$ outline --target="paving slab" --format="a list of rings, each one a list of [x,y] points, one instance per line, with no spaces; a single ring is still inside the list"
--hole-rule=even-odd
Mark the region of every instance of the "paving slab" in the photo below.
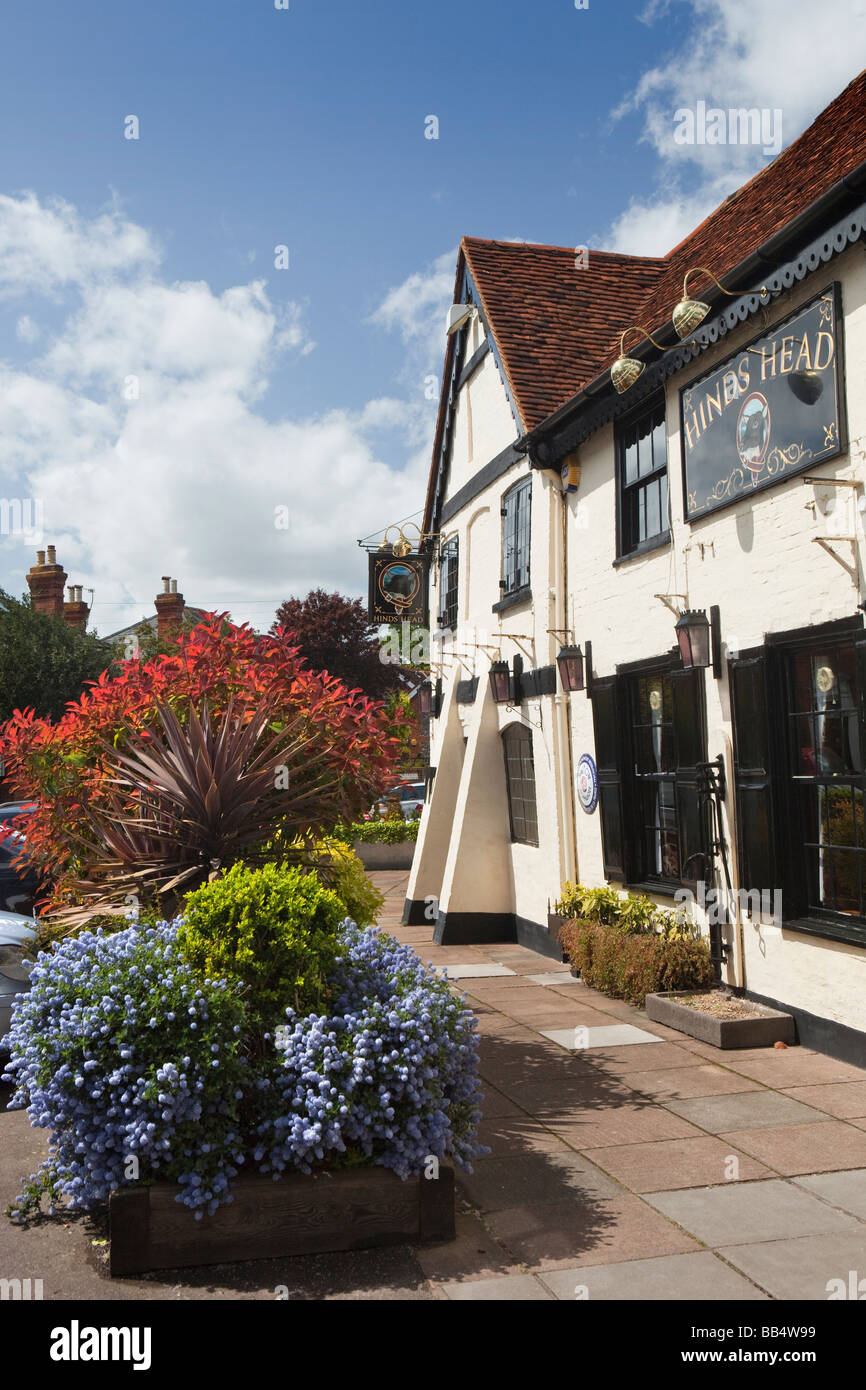
[[[481,978],[493,978],[507,976],[513,976],[517,973],[509,967],[501,964],[493,963],[486,964],[482,963],[456,963],[440,967],[442,973],[446,973],[449,979],[459,980]]]
[[[587,1299],[591,1301],[767,1301],[767,1295],[708,1250],[604,1265],[578,1266],[568,1270],[545,1271],[539,1274],[540,1279],[559,1300]]]
[[[850,1299],[853,1284],[861,1301],[866,1293],[866,1225],[848,1232],[769,1241],[721,1248],[718,1252],[775,1299],[788,1300],[829,1301],[831,1293],[837,1298]]]
[[[670,1140],[583,1150],[584,1157],[597,1164],[631,1190],[640,1193],[700,1187],[726,1181],[731,1168],[731,1158],[737,1158],[736,1171],[739,1182],[775,1176],[772,1170],[717,1138],[709,1137]]]
[[[828,1202],[866,1222],[866,1168],[854,1170],[797,1177],[793,1179],[794,1184],[801,1187]]]
[[[525,1274],[517,1274],[493,1279],[468,1283],[457,1282],[444,1284],[441,1289],[449,1300],[456,1301],[536,1301],[552,1300],[554,1296],[535,1276]]]
[[[417,1247],[415,1252],[418,1265],[426,1278],[439,1282],[454,1280],[482,1280],[521,1272],[520,1268],[486,1229],[476,1213],[458,1212],[455,1222],[456,1240]]]
[[[651,1071],[624,1072],[619,1076],[622,1083],[660,1102],[671,1099],[686,1099],[705,1096],[763,1090],[759,1084],[711,1063],[696,1061],[695,1065]]]
[[[654,1105],[637,1105],[626,1103],[614,1108],[599,1106],[573,1109],[566,1118],[550,1120],[551,1128],[565,1139],[572,1148],[584,1153],[591,1149],[623,1144],[647,1143],[672,1139],[702,1138],[701,1131],[682,1119]]]
[[[482,1118],[478,1128],[478,1142],[490,1148],[492,1157],[504,1156],[510,1154],[548,1152],[567,1152],[569,1146],[561,1137],[528,1116],[506,1116],[501,1118]]]
[[[859,1168],[866,1164],[866,1133],[842,1121],[836,1121],[825,1115],[823,1123],[775,1126],[728,1132],[723,1137],[730,1143],[737,1146],[786,1176]]]
[[[813,1195],[782,1179],[743,1183],[733,1182],[723,1186],[647,1194],[644,1200],[705,1244],[714,1248],[731,1245],[734,1232],[745,1243],[780,1241],[787,1238],[825,1234],[847,1235],[858,1230],[858,1224],[852,1216],[835,1210]]]
[[[637,1070],[660,1070],[690,1065],[693,1059],[690,1053],[678,1044],[661,1039],[652,1033],[652,1043],[642,1043],[626,1049],[612,1048],[595,1050],[591,1055],[592,1065],[611,1074]]]
[[[521,1205],[491,1213],[486,1220],[496,1238],[515,1258],[538,1271],[587,1264],[594,1265],[649,1256],[680,1253],[699,1248],[696,1242],[638,1197],[625,1194],[617,1198]]]
[[[596,1027],[577,1027],[570,1029],[551,1029],[539,1030],[544,1036],[561,1046],[571,1051],[584,1051],[599,1048],[619,1047],[662,1042],[651,1034],[630,1024],[622,1024]]]
[[[473,1173],[458,1172],[457,1182],[459,1189],[478,1211],[485,1213],[506,1209],[514,1205],[516,1193],[524,1201],[533,1205],[575,1200],[582,1202],[598,1197],[612,1198],[622,1193],[619,1183],[581,1156],[570,1152],[541,1152],[529,1155],[524,1154],[480,1159],[473,1164]]]
[[[528,975],[527,978],[542,986],[578,986],[581,982],[567,970]]]
[[[795,1099],[812,1106],[817,1109],[842,1119],[866,1117],[866,1082],[849,1081],[819,1085],[786,1088],[784,1093]]]
[[[666,1099],[661,1102],[664,1107],[712,1133],[739,1131],[752,1128],[830,1122],[830,1117],[787,1096],[772,1091],[762,1090],[684,1099]]]
[[[804,1085],[849,1081],[866,1081],[866,1070],[821,1054],[798,1048],[779,1050],[770,1048],[753,1050],[747,1055],[740,1055],[735,1049],[725,1054],[725,1065],[731,1069],[778,1090]]]

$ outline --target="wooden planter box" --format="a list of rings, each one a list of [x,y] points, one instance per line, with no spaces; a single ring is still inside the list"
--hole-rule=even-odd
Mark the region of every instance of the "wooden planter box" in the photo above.
[[[191,1209],[174,1200],[180,1188],[168,1182],[120,1190],[109,1198],[111,1276],[238,1261],[362,1249],[393,1244],[451,1240],[455,1238],[454,1172],[451,1166],[441,1162],[437,1179],[414,1176],[405,1181],[383,1167],[368,1167],[306,1175],[292,1172],[275,1181],[269,1176],[254,1174],[239,1176],[233,1189],[234,1201],[197,1221]]]
[[[679,1001],[699,993],[712,992],[691,990],[648,994],[645,1002],[647,1017],[721,1049],[753,1048],[772,1045],[778,1040],[792,1045],[796,1040],[793,1016],[750,1001],[744,1001],[751,1011],[749,1017],[738,1019],[722,1019],[701,1011]]]

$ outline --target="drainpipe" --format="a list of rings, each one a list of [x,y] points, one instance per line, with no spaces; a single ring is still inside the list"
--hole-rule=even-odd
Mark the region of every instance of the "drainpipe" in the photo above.
[[[560,881],[578,881],[574,795],[569,694],[558,688],[554,697],[555,773],[559,824],[561,828],[560,843]],[[558,499],[553,505],[552,569],[554,608],[554,620],[552,626],[559,631],[551,634],[550,660],[555,667],[557,651],[567,626],[567,526],[568,510],[566,494],[552,480],[551,485]]]

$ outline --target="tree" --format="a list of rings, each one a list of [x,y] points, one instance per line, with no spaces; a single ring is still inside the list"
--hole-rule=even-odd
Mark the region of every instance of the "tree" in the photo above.
[[[67,703],[78,699],[88,682],[96,680],[112,663],[116,655],[113,644],[92,634],[71,627],[63,620],[34,611],[29,595],[18,600],[0,590],[0,720],[7,720],[16,709],[32,708],[38,716],[61,718]]]
[[[360,599],[352,600],[336,592],[330,593],[316,588],[303,599],[289,599],[279,607],[271,633],[283,631],[313,670],[325,672],[374,699],[380,699],[405,687],[403,668],[393,661],[381,659],[381,650],[377,637],[377,626],[370,624],[364,604]]]
[[[205,719],[238,739],[266,704],[270,731],[285,735],[292,747],[273,749],[273,792],[280,796],[293,834],[301,823],[320,834],[360,815],[391,781],[403,738],[401,712],[386,716],[382,707],[324,673],[307,670],[296,648],[285,635],[259,636],[247,625],[236,627],[224,617],[209,615],[198,627],[177,637],[173,651],[150,662],[121,661],[94,684],[54,723],[27,710],[17,711],[0,730],[0,748],[15,795],[37,804],[27,823],[27,859],[50,877],[50,908],[58,911],[80,896],[78,884],[99,847],[101,827],[115,814],[139,814],[148,798],[140,786],[126,785],[118,772],[117,755],[133,749],[137,759],[148,740],[162,766],[166,746],[172,746],[180,760],[181,737],[170,715],[198,743],[191,763],[208,823],[224,803],[207,772],[210,756],[195,725]],[[248,773],[266,735],[240,761]],[[180,776],[170,769],[164,774],[179,796]],[[225,759],[214,752],[214,766],[223,777]],[[271,831],[270,815],[261,821],[262,839]]]

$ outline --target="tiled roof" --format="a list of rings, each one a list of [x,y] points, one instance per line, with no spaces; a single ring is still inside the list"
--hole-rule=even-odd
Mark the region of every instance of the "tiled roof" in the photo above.
[[[665,273],[657,279],[637,309],[637,322],[654,333],[670,320],[672,306],[682,297],[683,276],[693,266],[706,266],[724,285],[724,276],[865,160],[866,156],[866,72],[865,68],[796,141],[726,200],[664,258]],[[607,368],[618,354],[618,339],[610,339],[607,352],[597,360],[594,376]],[[701,298],[714,287],[705,277],[694,276],[689,279],[689,295]],[[630,321],[621,315],[623,328]]]
[[[464,238],[458,258],[455,301],[460,292],[464,264],[469,268],[496,342],[497,353],[526,433],[536,428],[612,364],[618,352],[622,330],[636,323],[657,336],[670,322],[672,307],[681,298],[684,273],[693,267],[707,267],[720,281],[860,165],[866,157],[866,69],[818,117],[798,139],[717,208],[664,258],[646,258],[590,251],[588,268],[575,268],[575,249]],[[448,341],[425,517],[430,524],[448,412],[448,392],[457,338]],[[722,297],[705,276],[689,280],[689,294],[717,303]],[[760,273],[747,285],[729,285],[739,291],[760,284]],[[631,337],[625,350],[639,345],[640,338]]]
[[[665,270],[665,260],[590,251],[586,268],[576,268],[576,249],[463,238],[462,249],[498,347],[502,364],[526,431],[534,427],[570,398],[591,375],[615,332],[632,323],[634,314]]]

